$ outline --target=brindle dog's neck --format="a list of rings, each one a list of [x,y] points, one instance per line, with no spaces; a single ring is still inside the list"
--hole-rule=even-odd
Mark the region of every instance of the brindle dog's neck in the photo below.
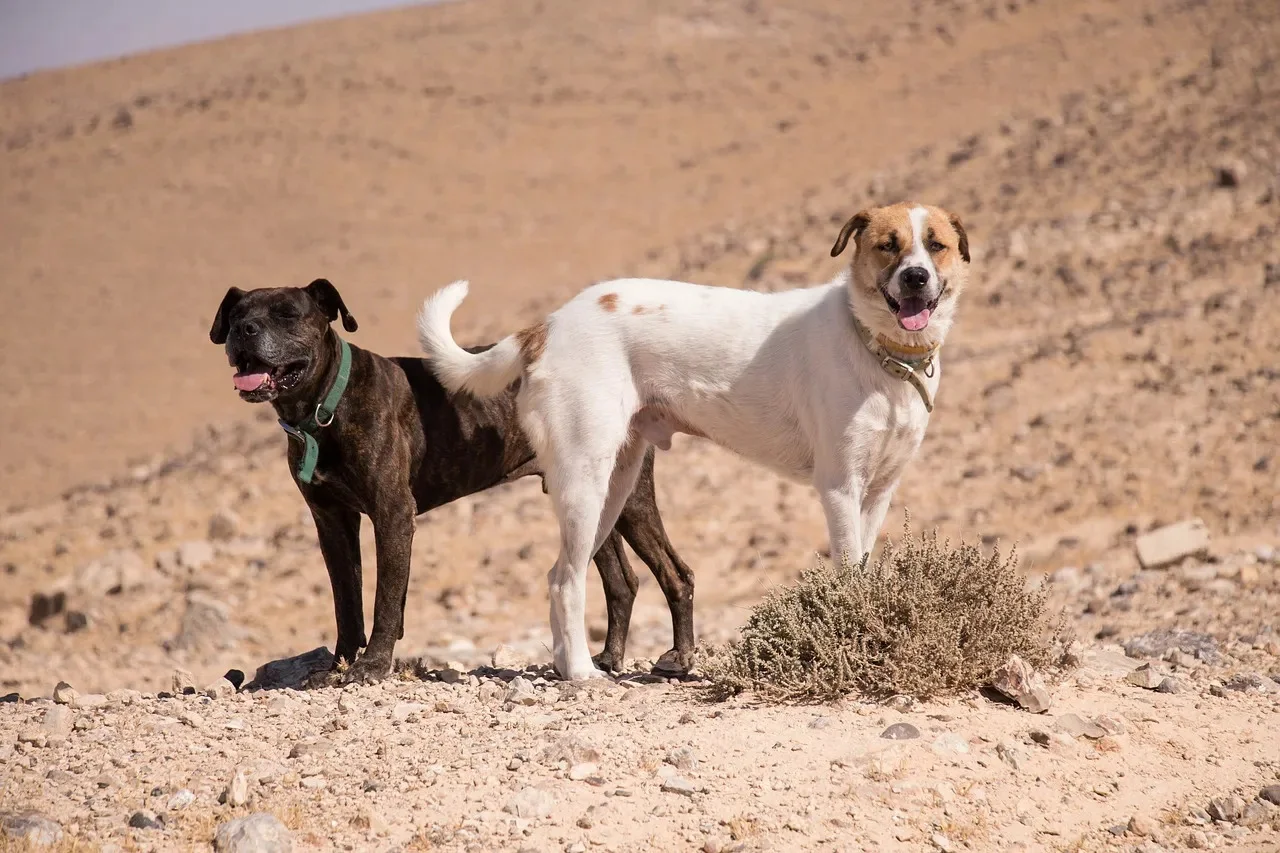
[[[335,381],[340,363],[339,338],[333,330],[328,329],[316,355],[308,377],[285,395],[278,397],[272,404],[279,418],[291,425],[298,426],[310,416],[314,415],[317,405],[322,402]]]

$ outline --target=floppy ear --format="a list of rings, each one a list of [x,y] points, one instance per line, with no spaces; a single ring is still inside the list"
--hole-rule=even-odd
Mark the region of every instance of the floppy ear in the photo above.
[[[966,263],[970,263],[970,257],[969,244],[966,231],[959,217],[952,215],[950,218],[950,223],[957,233],[959,237],[959,251],[962,258]]]
[[[868,212],[864,211],[855,215],[846,222],[840,232],[830,253],[833,258],[840,255],[845,248],[851,236],[855,237],[869,224],[870,218]]]
[[[209,335],[212,342],[218,345],[226,344],[229,328],[229,316],[231,312],[246,293],[235,287],[231,287],[225,295],[218,309],[212,324]]]
[[[336,321],[341,314],[343,327],[347,332],[352,333],[357,331],[358,325],[355,319],[348,311],[338,290],[326,279],[316,279],[305,289],[309,295],[321,308],[330,322]]]

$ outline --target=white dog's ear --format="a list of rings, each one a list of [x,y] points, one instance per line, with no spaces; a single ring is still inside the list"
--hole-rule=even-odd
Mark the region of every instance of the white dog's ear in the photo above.
[[[952,215],[950,218],[950,223],[957,233],[959,240],[958,246],[959,252],[964,262],[969,263],[970,259],[969,243],[965,229],[961,221],[958,216]]]
[[[840,232],[830,253],[832,257],[836,257],[843,252],[851,236],[855,237],[870,223],[870,215],[866,210],[856,214],[845,223]]]

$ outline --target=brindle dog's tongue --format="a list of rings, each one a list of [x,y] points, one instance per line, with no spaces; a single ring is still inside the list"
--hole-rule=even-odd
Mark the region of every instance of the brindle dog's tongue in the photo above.
[[[257,390],[267,383],[270,379],[269,373],[238,373],[233,378],[233,382],[236,389],[242,392],[251,392]]]
[[[928,303],[921,297],[908,297],[901,300],[899,309],[897,313],[897,317],[901,326],[908,331],[920,331],[927,327],[931,313]]]

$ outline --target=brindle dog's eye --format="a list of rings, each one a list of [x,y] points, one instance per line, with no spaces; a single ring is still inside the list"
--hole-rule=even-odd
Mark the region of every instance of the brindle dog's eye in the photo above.
[[[896,239],[890,239],[876,246],[878,250],[886,253],[896,253],[897,249],[897,243]]]
[[[946,248],[945,245],[935,240],[930,240],[927,247],[930,252],[934,253],[942,251]]]

